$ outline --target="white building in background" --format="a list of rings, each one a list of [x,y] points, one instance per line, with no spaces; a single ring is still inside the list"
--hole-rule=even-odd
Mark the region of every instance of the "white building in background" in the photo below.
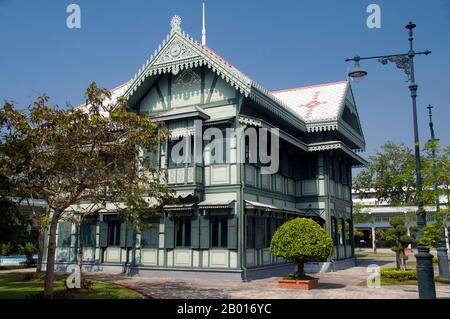
[[[403,215],[405,216],[406,223],[409,230],[416,226],[416,218],[417,206],[393,206],[385,201],[379,201],[376,197],[376,192],[374,188],[366,192],[365,196],[362,200],[356,191],[352,189],[352,199],[354,207],[354,213],[358,213],[356,211],[358,206],[362,206],[362,207],[360,212],[372,216],[365,222],[358,222],[354,221],[354,228],[364,233],[364,238],[356,240],[355,247],[364,248],[382,248],[386,246],[386,244],[379,241],[375,243],[376,238],[375,233],[380,230],[384,230],[390,227],[390,218],[394,216]],[[440,196],[440,202],[441,206],[446,206],[448,201],[446,196]],[[436,211],[436,206],[426,206],[425,210],[428,214]],[[450,231],[450,221],[446,227],[447,247],[449,246],[448,235]],[[427,216],[427,222],[432,222],[429,216]]]

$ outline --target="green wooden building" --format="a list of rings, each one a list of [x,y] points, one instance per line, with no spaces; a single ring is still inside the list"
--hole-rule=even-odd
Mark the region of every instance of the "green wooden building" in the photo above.
[[[271,255],[269,248],[271,237],[277,227],[290,218],[301,216],[312,218],[325,227],[334,240],[334,256],[326,263],[308,263],[306,271],[327,271],[354,265],[351,185],[352,167],[364,165],[366,161],[357,153],[364,150],[365,142],[350,84],[347,80],[274,92],[270,92],[236,68],[203,43],[199,43],[181,30],[181,20],[176,15],[171,22],[171,32],[133,78],[112,91],[112,99],[124,95],[132,108],[157,120],[163,120],[172,133],[168,143],[159,145],[159,153],[152,157],[152,163],[166,170],[168,184],[182,200],[182,204],[163,206],[161,216],[147,220],[156,227],[140,232],[107,209],[84,225],[85,266],[88,271],[125,271],[131,275],[152,276],[208,276],[216,278],[253,278],[292,270],[293,266]],[[245,161],[251,147],[235,138],[224,139],[224,156],[227,160],[222,163],[210,162],[207,143],[199,142],[193,137],[196,131],[202,132],[212,127],[224,131],[228,128],[279,128],[279,168],[275,174],[261,174],[262,164]],[[62,221],[58,226],[57,255],[57,268],[63,269],[76,261],[76,239],[75,226]],[[206,154],[201,162],[175,163],[169,155],[174,143],[186,137]],[[78,207],[71,207],[68,213],[76,213]]]

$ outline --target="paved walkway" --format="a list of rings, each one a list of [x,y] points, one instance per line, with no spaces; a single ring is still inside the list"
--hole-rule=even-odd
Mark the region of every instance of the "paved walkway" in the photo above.
[[[0,274],[9,273],[15,273],[19,272],[23,273],[30,272],[36,272],[36,268],[32,267],[33,268],[22,268],[14,269],[4,270],[0,270]]]
[[[231,298],[280,299],[409,299],[418,298],[417,286],[408,285],[398,286],[383,286],[379,288],[368,288],[365,283],[368,275],[365,268],[372,263],[387,267],[393,266],[393,258],[360,258],[357,267],[330,273],[313,274],[320,279],[318,288],[308,291],[277,288],[277,282],[279,278],[275,277],[245,282],[226,280],[196,279],[183,280],[168,278],[129,277],[119,274],[98,273],[87,275],[93,279],[108,281],[124,285],[145,293],[155,298],[172,299],[216,298],[221,299]],[[443,298],[450,298],[450,285],[436,285],[437,296]]]

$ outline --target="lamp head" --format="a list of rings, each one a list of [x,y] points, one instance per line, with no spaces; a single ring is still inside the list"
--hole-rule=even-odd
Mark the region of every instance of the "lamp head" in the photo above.
[[[358,82],[364,78],[367,74],[367,73],[368,72],[363,69],[362,68],[359,61],[360,61],[360,57],[358,56],[357,55],[354,59],[355,63],[353,68],[348,74],[349,77],[353,80],[357,82]]]

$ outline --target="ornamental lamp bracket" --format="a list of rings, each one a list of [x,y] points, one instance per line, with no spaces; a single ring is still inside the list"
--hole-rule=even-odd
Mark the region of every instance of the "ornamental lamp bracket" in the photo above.
[[[402,69],[403,69],[405,73],[407,76],[407,82],[411,80],[411,66],[410,59],[408,56],[404,55],[399,55],[397,56],[383,57],[378,60],[378,61],[384,65],[386,65],[388,62],[392,62],[396,64],[397,68]]]

